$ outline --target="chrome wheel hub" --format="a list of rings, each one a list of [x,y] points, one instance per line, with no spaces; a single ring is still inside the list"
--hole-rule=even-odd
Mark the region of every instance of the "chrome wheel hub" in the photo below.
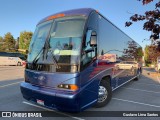
[[[103,102],[107,99],[108,93],[105,87],[103,86],[99,86],[98,102],[100,103]]]

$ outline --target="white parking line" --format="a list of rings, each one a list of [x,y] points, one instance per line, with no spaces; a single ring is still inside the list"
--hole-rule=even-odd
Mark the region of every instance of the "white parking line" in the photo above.
[[[21,83],[22,81],[18,82],[16,82],[9,84],[0,86],[0,88],[2,88],[10,86]]]
[[[116,98],[112,98],[112,99],[120,101],[132,103],[137,104],[148,106],[153,107],[160,108],[160,106],[150,104],[144,103],[133,101],[122,99]]]
[[[122,86],[129,82],[137,77],[136,75],[135,77],[134,77],[131,79],[125,82],[112,90],[113,91]]]
[[[139,89],[132,88],[126,87],[121,87],[121,88],[133,90],[140,91],[148,92],[155,93],[159,93],[160,95],[160,92],[151,91]]]
[[[79,120],[86,120],[78,117],[75,117],[65,113],[56,111],[55,110],[51,110],[51,109],[39,106],[25,101],[22,102],[22,103],[33,106],[39,108],[49,111],[55,112],[55,113],[63,115],[69,117]]]

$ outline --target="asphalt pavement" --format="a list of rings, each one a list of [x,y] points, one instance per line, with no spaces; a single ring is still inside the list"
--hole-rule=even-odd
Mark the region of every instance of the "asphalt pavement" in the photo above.
[[[136,111],[147,111],[151,113],[153,112],[151,111],[160,111],[160,76],[158,75],[152,75],[148,73],[154,73],[154,70],[150,68],[143,68],[143,73],[138,81],[130,81],[130,82],[115,90],[113,93],[112,99],[109,104],[102,108],[95,108],[93,107],[86,110],[81,113],[86,114],[91,111],[92,114],[96,114],[96,111],[102,112],[101,111],[105,113],[104,111]],[[20,91],[20,82],[24,81],[24,68],[21,66],[0,66],[0,111],[36,111],[49,111],[54,112],[52,113],[59,116],[57,117],[33,118],[22,118],[26,120],[35,119],[39,120],[62,119],[76,119],[80,120],[87,119],[85,120],[92,119],[94,120],[99,119],[97,120],[104,119],[113,119],[115,120],[120,119],[125,120],[123,119],[137,120],[137,119],[141,120],[160,119],[160,114],[159,117],[118,117],[120,118],[114,117],[109,117],[99,116],[95,117],[91,116],[86,117],[82,116],[77,116],[77,113],[69,114],[71,113],[65,113],[58,111],[53,110],[36,105],[25,100],[23,98]],[[18,119],[23,119],[21,118],[0,118],[1,119],[13,119],[17,120]]]

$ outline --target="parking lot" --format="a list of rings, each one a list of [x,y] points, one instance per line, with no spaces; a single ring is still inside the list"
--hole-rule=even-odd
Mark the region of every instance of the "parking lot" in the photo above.
[[[139,81],[132,81],[126,84],[113,92],[113,96],[111,102],[106,106],[102,108],[90,108],[83,112],[84,113],[88,111],[151,111],[160,111],[160,82],[158,76],[149,74],[153,70],[149,68],[144,68],[142,76],[140,77]],[[38,106],[28,102],[23,99],[19,89],[20,81],[21,83],[24,79],[23,80],[24,74],[24,68],[21,66],[0,66],[0,111],[51,111],[55,114],[58,114],[64,116],[62,117],[55,117],[55,119],[76,119],[80,120],[85,119],[105,119],[103,115],[99,118],[90,116],[91,117],[76,116],[76,112],[74,116],[74,114],[64,113],[57,111],[52,110]],[[134,120],[140,119],[142,120],[142,117],[129,117],[131,120],[136,119]],[[146,117],[143,119],[159,119],[159,117]],[[43,119],[47,120],[50,119],[54,119],[50,117],[51,118],[40,118]],[[112,117],[109,119],[117,119],[116,117]],[[127,117],[123,117],[120,119],[128,119]],[[32,119],[30,118],[24,118],[27,119]],[[13,118],[16,119],[18,118]]]

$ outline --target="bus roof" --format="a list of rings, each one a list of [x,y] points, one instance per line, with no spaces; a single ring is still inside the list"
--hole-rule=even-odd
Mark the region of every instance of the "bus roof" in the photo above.
[[[91,8],[81,8],[79,9],[75,9],[64,11],[57,13],[51,15],[46,17],[39,22],[38,24],[39,24],[48,20],[49,20],[60,17],[69,16],[79,15],[88,17],[91,12],[95,10]]]

